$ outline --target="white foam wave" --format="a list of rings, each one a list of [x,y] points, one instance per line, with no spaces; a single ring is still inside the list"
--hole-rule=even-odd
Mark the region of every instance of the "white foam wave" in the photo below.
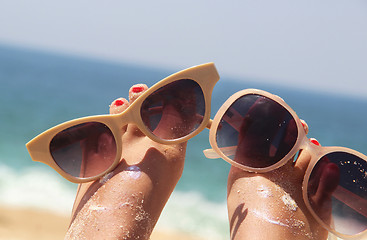
[[[48,173],[44,170],[40,168],[31,168],[23,169],[18,172],[16,170],[4,165],[0,165],[0,203],[9,205],[27,207],[35,207],[45,209],[64,214],[68,214],[71,212],[72,206],[75,196],[75,189],[62,183],[58,177]]]
[[[183,192],[175,190],[168,202],[157,224],[157,228],[168,229],[174,229],[182,232],[193,233],[206,239],[220,240],[221,239],[229,239],[229,225],[227,215],[227,206],[225,202],[221,203],[215,203],[205,199],[199,192]]]

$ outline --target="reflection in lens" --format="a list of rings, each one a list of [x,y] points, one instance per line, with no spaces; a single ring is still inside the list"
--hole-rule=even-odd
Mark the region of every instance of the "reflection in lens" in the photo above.
[[[334,152],[326,155],[320,159],[313,169],[309,179],[307,190],[308,199],[312,208],[324,223],[341,234],[352,235],[357,234],[367,229],[367,162],[360,158],[349,153],[341,152]]]
[[[266,97],[255,94],[251,94],[243,96],[235,101],[228,109],[222,118],[219,125],[216,138],[219,148],[224,150],[232,148],[236,149],[229,158],[245,166],[257,168],[262,168],[270,166],[276,163],[284,157],[293,147],[297,139],[298,133],[295,121],[291,114],[282,106],[276,102]]]
[[[74,126],[64,130],[56,135],[52,140],[50,144],[50,151],[53,158],[59,167],[69,174],[75,177],[86,178],[95,176],[103,172],[109,168],[115,160],[116,154],[116,145],[114,137],[110,129],[104,124],[96,122],[89,122]]]
[[[184,79],[173,82],[162,87],[151,94],[144,101],[141,108],[141,116],[145,124],[152,133],[162,139],[168,140],[177,139],[186,136],[198,128],[203,120],[203,117],[205,113],[205,102],[203,93],[201,87],[194,80]]]

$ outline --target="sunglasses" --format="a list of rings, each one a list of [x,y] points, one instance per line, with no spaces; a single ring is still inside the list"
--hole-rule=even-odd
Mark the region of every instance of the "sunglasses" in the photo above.
[[[322,147],[311,143],[307,137],[302,124],[295,112],[279,97],[264,91],[251,89],[238,92],[230,97],[222,106],[217,113],[211,125],[209,137],[212,149],[203,150],[207,158],[222,158],[234,166],[247,171],[261,173],[271,171],[284,165],[301,150],[305,149],[309,151],[312,157],[305,174],[303,184],[303,199],[309,210],[318,222],[330,232],[339,237],[347,239],[359,239],[367,234],[367,156],[354,150],[342,147]]]
[[[85,117],[66,122],[47,130],[30,141],[26,145],[32,159],[47,164],[69,181],[79,183],[91,181],[101,177],[115,168],[121,159],[122,148],[121,131],[122,127],[128,124],[133,123],[147,136],[154,141],[163,144],[176,144],[186,141],[196,135],[206,127],[210,119],[210,111],[212,90],[219,79],[214,63],[206,63],[178,72],[162,80],[151,87],[132,103],[124,112],[114,115],[105,115]]]

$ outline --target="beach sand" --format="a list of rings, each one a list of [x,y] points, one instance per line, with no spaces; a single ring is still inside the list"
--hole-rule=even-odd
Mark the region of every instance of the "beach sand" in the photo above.
[[[43,210],[31,208],[19,208],[7,206],[0,206],[0,240],[54,240],[63,239],[69,223],[69,216],[60,215]],[[171,239],[180,240],[204,240],[201,238],[187,235],[187,234],[172,232],[158,230],[153,232],[150,240],[167,240]]]

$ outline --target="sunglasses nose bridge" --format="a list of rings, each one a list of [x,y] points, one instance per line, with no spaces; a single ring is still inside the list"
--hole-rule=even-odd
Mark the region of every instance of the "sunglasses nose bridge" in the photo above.
[[[118,125],[121,129],[122,128],[128,124],[131,123],[136,123],[133,112],[128,108],[123,112],[115,116],[115,121]]]
[[[323,148],[321,145],[317,145],[311,142],[309,138],[305,137],[301,144],[299,148],[301,150],[305,150],[314,158],[316,158],[322,154]]]
[[[312,146],[310,141],[306,136],[302,141],[302,142],[299,148],[301,149],[299,150],[303,150],[312,151],[313,146]]]

